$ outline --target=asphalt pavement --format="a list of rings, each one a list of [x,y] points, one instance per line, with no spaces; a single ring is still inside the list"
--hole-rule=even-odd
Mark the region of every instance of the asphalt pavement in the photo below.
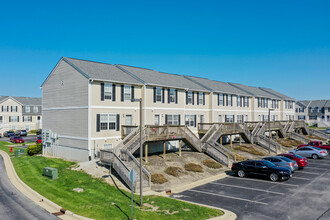
[[[286,219],[291,220],[297,219],[312,220],[326,220],[330,219],[330,160],[330,156],[324,159],[308,159],[310,164],[303,170],[299,170],[294,173],[292,178],[287,181],[273,182],[267,179],[254,176],[254,177],[241,178],[229,175],[224,178],[171,196],[174,198],[226,209],[235,213],[239,219],[250,220]]]
[[[34,203],[18,191],[11,183],[8,178],[4,164],[2,156],[0,156],[0,219],[3,220],[17,220],[15,219],[24,220],[45,219],[49,220],[53,220],[60,219],[53,215],[49,213]]]
[[[37,135],[29,135],[28,136],[24,136],[20,137],[24,140],[25,143],[31,142],[35,142],[37,139]],[[2,137],[1,139],[0,137],[0,141],[8,141],[9,143],[10,138],[6,137]]]

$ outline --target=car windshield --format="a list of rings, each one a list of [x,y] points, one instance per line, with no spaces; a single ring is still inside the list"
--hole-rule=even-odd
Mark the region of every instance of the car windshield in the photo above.
[[[281,157],[281,159],[287,162],[292,162],[292,160],[288,158],[284,157]]]
[[[21,132],[26,132],[26,130],[21,130]]]
[[[317,147],[311,147],[317,150],[321,151],[323,149],[321,149]]]
[[[268,161],[263,161],[264,165],[266,165],[268,167],[276,167],[276,165]]]
[[[303,159],[305,157],[299,156],[301,155],[294,154],[294,156],[300,159]]]

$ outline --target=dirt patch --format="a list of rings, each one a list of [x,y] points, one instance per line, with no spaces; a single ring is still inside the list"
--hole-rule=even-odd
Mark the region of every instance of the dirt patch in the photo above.
[[[318,140],[326,141],[326,139],[320,137],[309,135],[307,135],[305,136],[311,139],[315,139]]]
[[[237,161],[241,161],[245,160],[245,157],[242,156],[236,153],[235,152],[236,160]]]
[[[219,169],[223,166],[222,165],[215,161],[210,159],[206,159],[208,160],[205,160],[201,163],[204,163],[202,164],[210,168],[215,169]]]
[[[171,175],[175,177],[179,177],[178,176],[183,173],[183,169],[181,167],[171,166],[167,168],[164,172],[167,174]]]
[[[254,155],[261,156],[265,156],[266,154],[262,152],[257,150],[252,146],[240,145],[242,146],[235,146],[234,149],[237,150],[247,152]]]
[[[162,184],[166,182],[168,182],[168,181],[163,175],[158,173],[159,174],[151,174],[151,182],[157,184]]]
[[[194,163],[190,163],[188,164],[187,164],[184,166],[185,170],[195,172],[200,172],[200,173],[204,172],[202,167],[199,165]]]
[[[295,148],[299,145],[303,144],[302,142],[295,140],[287,138],[284,138],[280,139],[274,139],[283,146],[287,148]]]

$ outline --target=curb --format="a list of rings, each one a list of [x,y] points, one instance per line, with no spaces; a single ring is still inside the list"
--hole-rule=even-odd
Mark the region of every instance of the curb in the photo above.
[[[9,156],[6,152],[0,150],[0,155],[3,157],[6,170],[9,179],[12,184],[24,195],[31,200],[36,204],[50,213],[59,212],[62,208],[62,207],[44,197],[37,192],[32,189],[23,182],[18,176],[16,172]],[[66,210],[64,215],[60,215],[56,217],[58,217],[65,220],[93,220],[90,218],[84,217],[76,214],[68,210]]]

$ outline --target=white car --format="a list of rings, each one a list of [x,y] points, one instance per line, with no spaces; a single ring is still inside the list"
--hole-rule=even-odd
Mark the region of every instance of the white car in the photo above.
[[[297,154],[297,155],[305,157],[310,157],[314,159],[323,158],[328,155],[328,154],[327,150],[326,150],[311,146],[307,146],[299,148],[292,150],[290,150],[289,153]]]

